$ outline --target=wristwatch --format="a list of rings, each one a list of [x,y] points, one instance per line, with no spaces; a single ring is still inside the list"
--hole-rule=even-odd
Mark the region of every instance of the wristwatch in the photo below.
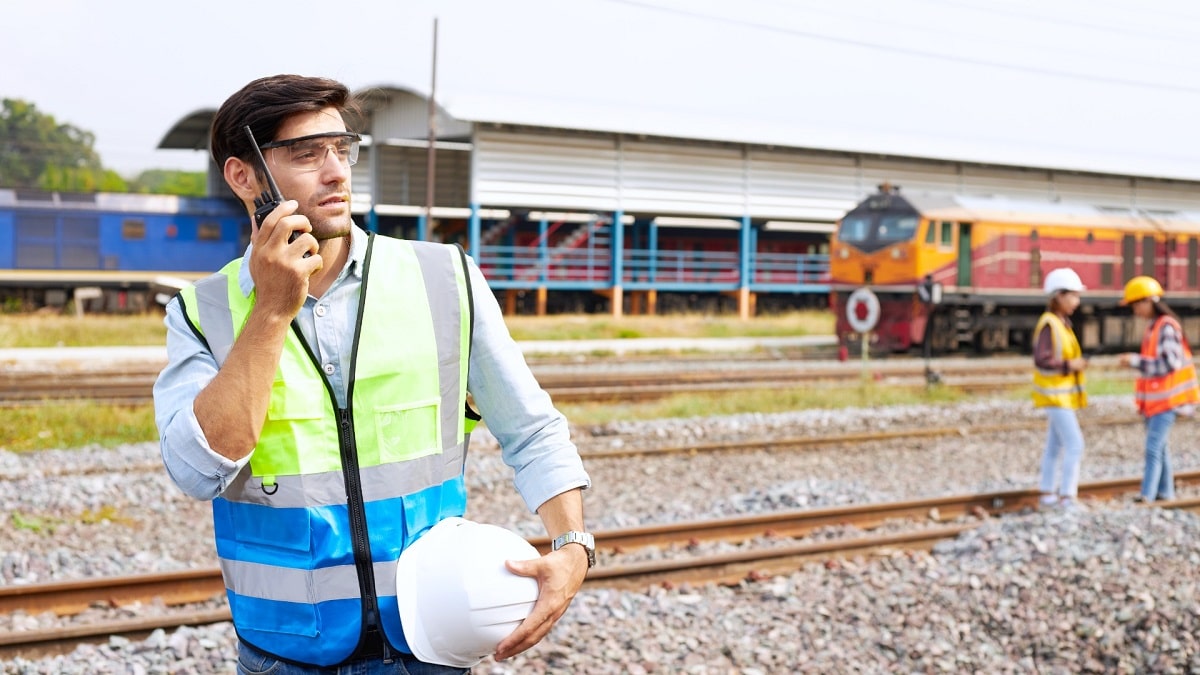
[[[595,550],[594,537],[590,533],[572,530],[565,533],[553,540],[551,549],[556,551],[566,544],[574,543],[582,545],[587,552],[588,564],[589,569],[595,565]]]

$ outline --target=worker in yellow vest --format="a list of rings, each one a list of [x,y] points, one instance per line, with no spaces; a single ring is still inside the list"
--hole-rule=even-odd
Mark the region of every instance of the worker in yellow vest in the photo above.
[[[1081,304],[1080,292],[1085,288],[1078,274],[1068,267],[1052,270],[1045,278],[1044,291],[1048,297],[1047,309],[1038,320],[1034,334],[1034,376],[1033,401],[1035,406],[1044,409],[1048,419],[1048,429],[1041,467],[1040,500],[1043,507],[1059,506],[1075,508],[1084,441],[1076,411],[1088,403],[1084,387],[1084,374],[1087,364],[1069,318]],[[1061,479],[1055,479],[1061,460]]]
[[[1140,373],[1135,386],[1135,402],[1145,421],[1146,436],[1144,473],[1139,500],[1174,499],[1173,477],[1168,452],[1168,436],[1177,416],[1192,414],[1200,397],[1192,354],[1178,317],[1164,302],[1162,285],[1150,276],[1137,276],[1127,282],[1121,304],[1129,306],[1134,315],[1150,321],[1143,338],[1140,353],[1121,354],[1120,363],[1137,369]]]

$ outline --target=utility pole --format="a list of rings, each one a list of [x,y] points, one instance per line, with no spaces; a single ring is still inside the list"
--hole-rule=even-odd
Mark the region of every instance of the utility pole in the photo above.
[[[434,16],[433,25],[433,37],[431,85],[428,101],[428,136],[425,211],[425,220],[427,228],[426,239],[435,240],[434,233],[434,222],[432,216],[432,209],[434,204],[436,175],[436,96],[437,62],[438,18]]]

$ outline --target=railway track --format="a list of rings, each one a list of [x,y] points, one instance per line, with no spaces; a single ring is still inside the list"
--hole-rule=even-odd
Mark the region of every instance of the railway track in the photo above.
[[[810,436],[757,439],[743,439],[703,443],[699,442],[650,448],[632,448],[579,449],[584,460],[676,454],[693,454],[709,452],[748,452],[758,450],[789,450],[831,445],[852,444],[915,438],[995,434],[1032,429],[1045,429],[1046,423],[1044,419],[996,424],[978,424],[967,426],[922,427],[815,436]],[[1087,420],[1088,427],[1106,427],[1142,424],[1142,419],[1134,416],[1095,417]]]
[[[556,402],[627,401],[651,400],[681,393],[715,393],[756,389],[791,389],[810,386],[857,387],[868,381],[881,386],[920,388],[928,385],[924,362],[908,359],[862,363],[827,361],[737,361],[732,368],[729,361],[688,362],[681,368],[639,362],[636,368],[599,366],[587,369],[544,366],[534,368],[535,376]],[[0,406],[24,406],[71,400],[137,405],[152,401],[152,386],[163,364],[151,360],[133,362],[48,365],[35,368],[0,368]],[[1029,387],[1028,359],[953,359],[937,362],[935,369],[941,386],[978,394]],[[1117,367],[1115,359],[1096,359],[1093,368],[1114,379],[1133,379],[1132,370]]]
[[[702,453],[800,450],[825,446],[880,442],[919,438],[997,434],[1034,429],[1044,429],[1046,422],[1042,419],[992,424],[916,427],[814,436],[755,438],[746,438],[709,442],[692,442],[684,444],[651,447],[589,448],[584,443],[580,443],[580,454],[586,460],[612,459],[634,457],[664,456],[674,454],[696,455]],[[117,470],[124,474],[158,472],[163,470],[162,462],[154,461],[114,468],[107,463],[68,469],[52,467],[38,467],[35,474],[42,479],[110,473]],[[1088,427],[1111,427],[1143,424],[1141,418],[1132,415],[1091,418],[1087,420]],[[0,471],[0,481],[15,481],[29,478],[28,471]]]
[[[615,588],[642,588],[654,584],[729,583],[791,571],[812,560],[931,548],[936,542],[955,537],[988,517],[1037,507],[1038,493],[1034,489],[888,503],[771,513],[733,518],[639,527],[595,533],[600,556],[619,562],[601,565],[590,571],[585,585]],[[208,602],[223,595],[224,585],[216,568],[114,578],[102,578],[34,585],[0,587],[0,612],[52,613],[71,616],[94,606],[117,607],[158,602],[170,606]],[[228,621],[228,609],[215,609],[187,609],[162,615],[112,622],[97,622],[47,630],[0,633],[0,658],[62,653],[81,641],[107,640],[110,635],[143,635],[155,629]],[[644,547],[690,547],[701,541],[754,542],[742,550],[711,555],[681,556],[621,564],[620,556]],[[895,521],[915,522],[914,526],[898,533],[833,538],[825,541],[796,543],[792,540],[828,527],[852,526],[865,532]],[[1138,490],[1140,479],[1132,478],[1091,483],[1080,486],[1080,498],[1102,502]],[[1188,498],[1155,504],[1159,507],[1200,510],[1200,498]],[[1175,477],[1180,487],[1200,485],[1200,472],[1188,472]],[[529,540],[541,553],[549,550],[549,539],[542,537]]]

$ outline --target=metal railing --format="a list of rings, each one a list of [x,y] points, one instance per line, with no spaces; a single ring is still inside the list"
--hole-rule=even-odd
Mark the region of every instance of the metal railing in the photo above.
[[[614,285],[610,250],[606,247],[588,247],[561,249],[522,246],[481,246],[477,262],[494,288],[534,288],[547,285],[559,288],[587,289]],[[724,289],[740,285],[738,253],[730,251],[696,251],[628,249],[623,252],[621,283],[626,286],[648,288],[667,288]],[[829,266],[827,254],[761,253],[751,259],[751,285],[762,284],[775,288],[794,287],[798,292],[828,283]]]

